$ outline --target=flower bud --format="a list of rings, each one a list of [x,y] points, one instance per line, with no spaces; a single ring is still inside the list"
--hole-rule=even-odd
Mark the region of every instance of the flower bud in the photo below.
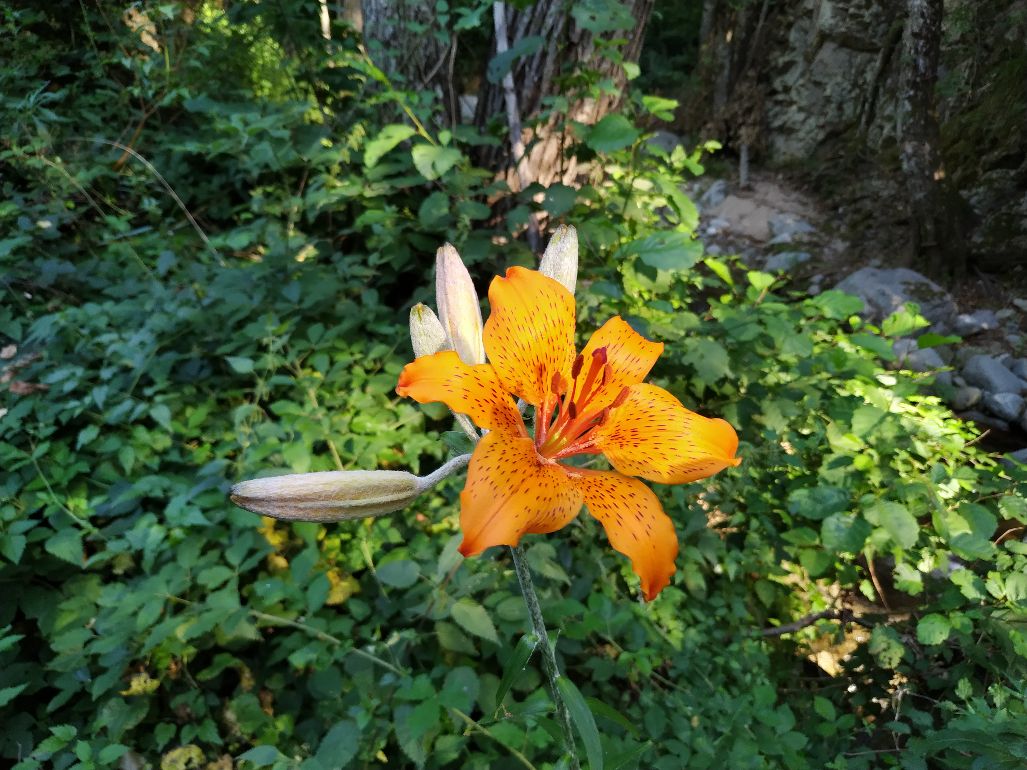
[[[573,294],[575,290],[578,267],[578,240],[576,230],[573,226],[561,225],[556,230],[552,236],[540,260],[539,272],[557,281],[565,287]]]
[[[279,519],[296,521],[333,522],[381,515],[405,508],[426,488],[424,482],[416,476],[405,471],[355,470],[294,474],[249,480],[238,483],[231,489],[231,499],[235,504],[252,512]]]
[[[447,243],[437,251],[436,274],[437,304],[440,320],[452,347],[464,363],[472,365],[485,363],[485,353],[482,338],[483,325],[479,303],[470,275],[454,247]]]
[[[415,358],[436,353],[443,350],[451,349],[448,340],[446,332],[436,314],[428,307],[422,303],[418,303],[410,310],[409,324],[411,341]]]

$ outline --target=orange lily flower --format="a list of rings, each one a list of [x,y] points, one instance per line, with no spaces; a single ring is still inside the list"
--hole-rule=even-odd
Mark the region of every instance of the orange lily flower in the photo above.
[[[579,356],[574,354],[575,302],[572,293],[556,281],[528,268],[514,267],[492,281],[488,294],[492,312],[484,327],[484,346],[490,363],[468,366],[453,350],[422,356],[403,368],[396,392],[422,403],[439,401],[488,430],[473,452],[461,501],[462,555],[471,557],[494,545],[516,545],[525,533],[547,533],[559,530],[575,518],[583,503],[602,524],[613,547],[630,559],[647,600],[653,599],[669,582],[679,548],[675,528],[655,494],[636,477],[673,485],[707,477],[726,467],[738,465],[736,432],[725,420],[706,418],[688,410],[666,390],[643,382],[664,347],[639,335],[618,315],[597,330]],[[559,461],[574,455],[603,453],[615,470],[603,471],[565,465]],[[530,436],[514,400],[514,395],[535,407],[535,434]]]

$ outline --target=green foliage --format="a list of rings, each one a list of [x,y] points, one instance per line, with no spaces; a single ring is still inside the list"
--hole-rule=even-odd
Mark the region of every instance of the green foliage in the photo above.
[[[898,314],[878,329],[859,323],[859,300],[832,291],[811,299],[731,259],[706,259],[693,235],[699,216],[680,183],[701,170],[702,152],[648,148],[638,123],[673,106],[632,96],[623,113],[580,135],[579,154],[603,154],[603,184],[516,198],[470,161],[465,138],[427,130],[420,96],[396,90],[344,32],[326,56],[312,5],[233,3],[229,16],[206,4],[189,20],[177,4],[142,4],[161,44],[156,50],[116,14],[70,5],[65,13],[0,9],[4,37],[15,48],[0,81],[4,301],[0,313],[5,387],[0,430],[0,580],[10,592],[0,610],[0,756],[22,768],[108,767],[120,761],[186,768],[232,756],[243,768],[454,767],[561,766],[561,740],[509,559],[501,551],[464,562],[457,552],[457,483],[449,483],[398,515],[330,527],[262,521],[227,501],[231,482],[266,472],[369,467],[431,469],[447,455],[445,414],[395,397],[395,379],[409,356],[404,308],[428,296],[430,256],[444,239],[455,243],[481,278],[531,256],[513,238],[532,209],[577,225],[582,246],[578,325],[583,336],[616,312],[668,347],[653,376],[695,409],[725,416],[740,430],[743,465],[700,484],[657,490],[677,526],[683,549],[672,584],[651,605],[637,603],[637,579],[587,514],[557,535],[525,541],[557,648],[582,755],[593,767],[700,768],[1008,767],[1022,761],[1027,550],[1024,472],[998,467],[914,374],[886,369],[891,336],[917,326],[915,310]],[[857,613],[870,630],[828,617],[779,639],[760,630],[843,607]],[[809,662],[838,641],[833,676]],[[581,5],[581,22],[601,25],[594,3]]]

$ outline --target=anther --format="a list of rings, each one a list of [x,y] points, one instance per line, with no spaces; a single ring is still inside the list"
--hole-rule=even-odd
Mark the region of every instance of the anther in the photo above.
[[[554,372],[551,381],[550,389],[552,393],[559,394],[560,390],[561,380],[561,376],[559,372]]]
[[[572,368],[571,374],[573,379],[576,379],[579,375],[583,366],[583,357],[580,353],[575,359]]]
[[[605,365],[607,362],[607,348],[604,346],[595,350],[592,355],[594,360],[600,365]]]
[[[577,409],[575,403],[571,402],[568,407],[568,411],[571,419],[576,419],[577,415]]]

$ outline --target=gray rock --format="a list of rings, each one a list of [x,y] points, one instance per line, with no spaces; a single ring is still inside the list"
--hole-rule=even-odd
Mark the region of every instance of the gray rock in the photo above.
[[[1000,321],[1004,321],[1017,317],[1017,311],[1011,308],[1004,308],[996,311],[996,316]],[[1015,306],[1023,312],[1027,312],[1027,300],[1013,299],[1012,302]]]
[[[1005,338],[1007,343],[1014,348],[1019,348],[1023,342],[1023,337],[1019,334],[1013,333],[1011,334],[1007,334]]]
[[[699,200],[700,206],[704,209],[710,209],[714,208],[724,201],[728,194],[728,184],[726,180],[721,179],[713,182],[709,187],[702,195]]]
[[[985,427],[1005,432],[1009,430],[1010,426],[1007,422],[1000,419],[975,410],[964,412],[961,416],[964,420],[968,420]]]
[[[779,213],[769,217],[768,224],[772,238],[771,243],[788,243],[800,236],[815,233],[815,228],[808,222],[795,214],[785,213]]]
[[[989,412],[1003,420],[1010,422],[1016,421],[1023,411],[1025,403],[1022,397],[1014,393],[989,393],[984,396],[983,405]]]
[[[957,388],[950,400],[950,404],[954,410],[961,411],[969,409],[979,403],[982,397],[983,393],[979,388],[968,386]]]
[[[705,253],[712,256],[715,256],[723,254],[723,249],[717,244],[710,244],[705,247]]]
[[[1020,465],[1027,465],[1027,447],[1010,453],[1000,460],[1001,464],[1010,469],[1012,469]]]
[[[1027,299],[1017,298],[1012,299],[1012,304],[1019,310],[1024,313],[1027,313]]]
[[[867,267],[856,271],[839,283],[835,288],[862,297],[866,306],[863,314],[872,322],[879,322],[909,302],[919,305],[920,313],[931,322],[935,332],[943,333],[952,329],[957,310],[955,303],[950,294],[937,284],[921,274],[906,268],[894,268],[886,269]]]
[[[947,365],[939,353],[933,348],[920,349],[914,339],[903,338],[893,342],[893,351],[899,359],[900,366],[916,372],[927,372],[943,368]]]
[[[967,387],[967,383],[963,377],[957,374],[953,376],[953,382],[955,386],[960,387]]]
[[[980,354],[970,358],[963,369],[962,373],[967,382],[993,393],[1009,393],[1020,395],[1027,389],[1027,382],[1019,378],[992,356]]]
[[[787,251],[770,255],[767,259],[763,269],[769,272],[787,272],[792,270],[799,265],[811,260],[811,256],[808,252],[792,251]]]
[[[1027,380],[1027,358],[1017,358],[1007,360],[1005,363],[1012,373],[1021,379]]]
[[[672,152],[674,148],[682,144],[681,137],[671,132],[663,130],[657,130],[647,141],[649,144],[659,148],[668,153]]]
[[[964,313],[956,316],[954,325],[956,334],[964,337],[999,328],[1000,322],[994,311],[984,309],[970,313]]]
[[[985,347],[965,344],[956,348],[953,360],[955,366],[960,369],[966,366],[969,361],[974,357],[978,355],[990,355],[990,350]]]
[[[715,235],[730,229],[730,222],[727,220],[719,217],[713,219],[708,222],[705,231],[707,235]]]

